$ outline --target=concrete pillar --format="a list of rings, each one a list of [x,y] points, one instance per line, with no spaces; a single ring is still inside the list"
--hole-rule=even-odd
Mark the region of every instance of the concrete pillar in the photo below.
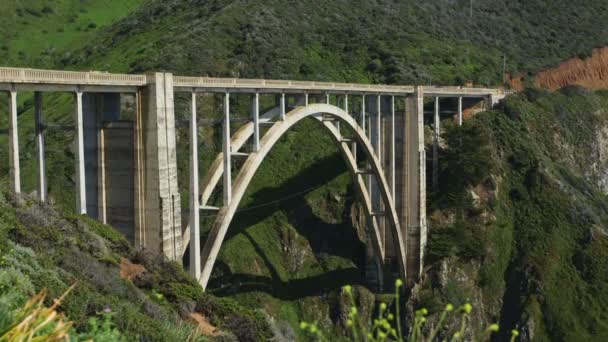
[[[487,95],[484,99],[484,102],[485,106],[484,110],[490,110],[495,106],[499,103],[498,102],[504,98],[504,95],[499,95],[489,94],[491,95]]]
[[[351,144],[351,151],[353,155],[355,162],[357,159],[357,146],[356,142],[353,141]],[[350,114],[349,111],[349,101],[348,94],[344,94],[344,109],[346,113]]]
[[[394,198],[395,161],[395,141],[394,137],[395,129],[394,114],[395,110],[394,105],[394,96],[380,96],[380,111],[382,119],[380,123],[381,130],[380,131],[380,160],[387,183],[389,191],[389,197]],[[387,220],[386,215],[382,218],[381,226],[384,232],[384,250],[386,258],[393,258],[397,256],[393,235],[388,233],[387,227],[391,223]],[[387,209],[382,201],[381,211],[385,213]]]
[[[17,93],[14,89],[9,92],[9,149],[10,180],[13,191],[17,194],[21,193],[20,170],[20,161],[18,131],[18,123],[17,100]]]
[[[424,95],[422,86],[417,86],[413,95],[406,99],[405,138],[405,163],[404,167],[405,173],[404,187],[402,195],[406,198],[400,202],[403,206],[401,221],[401,227],[405,230],[407,263],[406,268],[408,272],[406,282],[411,286],[419,277],[421,272],[427,232],[426,227],[426,173],[425,169],[426,161],[424,139],[424,123],[423,119]]]
[[[348,94],[345,94],[344,97],[344,111],[348,113],[349,113],[349,107],[348,98]]]
[[[369,118],[370,122],[369,129],[369,138],[375,154],[379,161],[382,163],[382,137],[381,139],[382,125],[381,96],[379,95],[367,96],[368,102]],[[382,201],[377,180],[374,176],[368,174],[368,190],[370,195],[371,201],[372,212],[379,213],[383,211]],[[383,249],[386,245],[385,240],[384,217],[377,215],[373,218],[376,220],[380,231]]]
[[[281,93],[280,104],[280,120],[283,121],[285,120],[286,110],[286,100],[285,93]]]
[[[228,206],[231,201],[232,190],[231,169],[231,155],[232,151],[231,146],[230,119],[230,95],[227,91],[224,98],[224,112],[225,112],[223,128],[223,162],[224,166],[223,181],[223,196],[224,206]]]
[[[103,223],[109,223],[107,213],[108,200],[107,195],[107,184],[108,178],[106,164],[108,158],[117,159],[116,151],[107,151],[104,123],[120,120],[120,93],[82,93],[82,120],[85,176],[86,210],[87,215],[97,219]],[[132,179],[132,170],[128,173],[119,173]],[[133,194],[124,194],[122,198],[130,198]],[[129,161],[125,160],[124,165],[130,165]],[[119,190],[126,192],[127,188]],[[128,235],[133,235],[130,231]],[[115,183],[119,180],[114,179]]]
[[[134,123],[128,120],[121,120],[117,121],[104,121],[99,135],[104,139],[100,139],[99,188],[100,195],[99,200],[99,220],[103,220],[120,232],[131,242],[135,241],[135,176]],[[116,103],[119,104],[120,96],[116,96]],[[87,178],[91,177],[87,173]]]
[[[259,112],[259,94],[260,93],[256,92],[253,97],[252,101],[253,129],[253,143],[252,148],[253,152],[258,152],[260,145],[260,135]]]
[[[140,93],[141,98],[139,102],[143,108],[138,118],[136,139],[140,144],[136,149],[136,195],[136,205],[139,211],[137,225],[136,245],[164,255],[171,260],[178,260],[181,256],[181,207],[177,176],[175,127],[173,88],[173,76],[168,73],[155,73],[146,75],[148,83],[144,91]]]
[[[439,97],[435,97],[434,110],[434,117],[433,140],[433,172],[432,177],[433,175],[433,187],[436,192],[438,189],[438,171],[439,165],[438,156],[440,129],[440,108]]]
[[[389,180],[390,184],[389,184],[391,191],[391,195],[394,201],[395,191],[395,132],[395,97],[391,95],[390,102],[391,100],[390,107],[390,145],[389,149],[390,157],[390,175]]]
[[[382,127],[381,100],[380,95],[368,96],[369,102],[368,101],[369,109],[369,138],[371,141],[375,153],[378,160],[382,161],[382,148],[381,144],[382,138],[381,139]],[[377,184],[374,179],[371,181],[373,191],[369,190],[372,195],[372,205],[374,211],[380,211],[379,205],[380,201]]]
[[[362,95],[361,105],[360,122],[361,127],[364,134],[366,134],[366,116],[365,109],[366,111],[365,104],[366,99],[365,95]]]
[[[45,153],[44,130],[43,126],[42,103],[42,93],[36,91],[34,95],[35,109],[34,117],[35,121],[35,138],[38,170],[37,171],[37,189],[38,197],[41,202],[45,202],[47,198],[47,189],[46,170]]]
[[[463,98],[464,97],[460,96],[458,98],[458,125],[461,126],[462,126],[463,122],[463,102],[462,104]]]
[[[82,93],[82,133],[84,156],[83,160],[85,177],[84,184],[84,188],[86,203],[86,214],[91,217],[97,219],[103,223],[107,223],[105,207],[106,202],[105,191],[105,182],[106,180],[103,166],[105,161],[105,150],[103,134],[101,127],[103,109],[102,98],[101,94],[93,93]]]
[[[76,169],[75,173],[76,177],[76,212],[79,214],[87,214],[86,193],[85,160],[84,141],[83,105],[83,94],[80,90],[75,93],[75,115],[76,139],[75,141],[76,145]]]
[[[145,159],[146,155],[145,142],[145,138],[147,126],[147,122],[144,113],[147,106],[145,101],[145,97],[148,92],[146,88],[141,88],[135,93],[136,107],[134,122],[135,126],[134,133],[134,167],[135,171],[134,176],[134,221],[135,225],[134,244],[136,249],[143,249],[147,240],[145,227],[146,229],[146,179],[145,174],[146,164]]]
[[[309,95],[310,94],[306,93],[304,95],[304,106],[308,106],[309,102]]]
[[[190,185],[189,189],[190,193],[190,237],[189,270],[191,275],[196,279],[200,278],[201,273],[200,219],[199,184],[198,151],[198,133],[196,93],[193,91],[191,95],[191,112],[189,129],[190,141]]]

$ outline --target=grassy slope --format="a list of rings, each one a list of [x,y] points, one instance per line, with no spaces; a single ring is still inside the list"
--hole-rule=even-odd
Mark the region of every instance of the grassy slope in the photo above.
[[[475,132],[488,137],[484,144],[491,149],[480,149],[465,142],[461,148],[455,147],[462,143],[462,135],[449,133],[445,136],[453,149],[460,152],[453,154],[448,150],[445,166],[455,166],[450,157],[476,154],[460,187],[453,187],[436,196],[433,215],[436,228],[429,239],[429,274],[439,276],[442,262],[448,262],[454,270],[464,270],[466,281],[457,281],[441,287],[437,282],[425,284],[420,295],[422,305],[435,306],[430,294],[441,294],[443,299],[453,301],[474,300],[486,313],[486,320],[499,320],[503,327],[518,327],[524,334],[537,340],[600,340],[608,337],[608,323],[604,308],[608,302],[608,286],[606,265],[608,236],[605,229],[608,216],[606,197],[598,186],[599,177],[606,166],[601,156],[607,146],[601,146],[599,137],[608,123],[608,97],[606,93],[593,93],[576,89],[570,89],[553,94],[533,90],[508,98],[502,111],[481,114],[465,124],[465,137]],[[476,209],[464,189],[478,184],[495,193]],[[470,287],[479,287],[483,293],[482,300],[475,297]],[[450,212],[463,219],[454,223],[445,219]],[[464,204],[449,203],[454,199],[464,200]],[[483,166],[488,160],[492,161],[490,170]],[[477,168],[481,173],[469,172]],[[467,231],[477,232],[470,236]]]
[[[215,325],[226,331],[233,332],[239,340],[253,340],[269,338],[270,332],[263,316],[240,306],[230,299],[219,299],[202,292],[196,281],[188,276],[177,264],[164,261],[157,257],[134,251],[125,239],[111,228],[88,218],[63,213],[51,206],[41,205],[27,197],[20,202],[15,200],[8,192],[4,181],[0,186],[0,263],[3,269],[23,276],[34,285],[34,289],[17,286],[10,288],[0,287],[0,293],[5,299],[6,291],[23,292],[27,296],[44,289],[48,290],[48,302],[64,293],[71,284],[76,283],[75,289],[66,297],[60,308],[79,332],[87,332],[90,328],[88,321],[90,317],[98,316],[108,308],[113,312],[112,321],[129,340],[161,341],[172,340],[185,340],[194,328],[185,321],[191,312],[198,312],[204,315]],[[126,258],[145,267],[145,272],[130,280],[124,279],[119,275],[121,258]]]
[[[70,62],[118,70],[128,69],[134,71],[161,69],[192,74],[231,75],[243,77],[269,77],[402,83],[428,83],[453,84],[469,79],[482,84],[496,84],[502,81],[503,54],[507,62],[507,71],[515,72],[541,68],[572,55],[591,53],[591,48],[607,43],[605,24],[608,10],[602,3],[576,4],[566,1],[492,1],[474,2],[473,17],[469,17],[469,1],[442,1],[408,2],[386,0],[373,2],[337,0],[320,3],[309,1],[290,2],[258,0],[244,2],[218,0],[202,5],[180,1],[168,3],[154,1],[136,17],[131,17],[114,26],[110,31],[85,49],[86,53],[75,56]]]
[[[3,65],[10,65],[26,67],[43,67],[52,65],[57,58],[64,57],[64,54],[80,46],[87,39],[93,37],[97,31],[114,23],[118,20],[128,15],[142,4],[144,0],[109,1],[79,0],[26,0],[24,1],[3,1],[0,5],[0,10],[3,14],[0,35],[2,42],[0,46],[0,56],[3,60]]]

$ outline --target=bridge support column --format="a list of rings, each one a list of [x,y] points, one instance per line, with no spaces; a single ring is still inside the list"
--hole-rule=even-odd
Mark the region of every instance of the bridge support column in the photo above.
[[[105,123],[120,120],[120,93],[83,93],[81,97],[82,125],[82,140],[84,155],[83,159],[84,169],[84,191],[86,210],[87,215],[97,219],[104,224],[109,223],[114,225],[116,222],[108,222],[107,208],[115,203],[108,198],[108,191],[112,193],[114,198],[124,200],[132,198],[132,189],[127,185],[132,183],[132,171],[128,167],[120,166],[128,171],[121,170],[119,177],[112,177],[112,190],[108,189],[107,166],[108,158],[119,159],[123,156],[114,151],[107,153]],[[117,228],[127,236],[132,236],[133,224],[131,223],[128,228],[123,226]],[[117,160],[116,165],[129,165],[127,160]],[[130,208],[134,207],[132,201],[128,201],[125,205]],[[116,183],[127,180],[128,184],[122,184],[118,187]],[[126,190],[131,192],[127,197]],[[130,215],[124,214],[125,218]]]
[[[504,98],[504,95],[491,95],[493,94],[489,95],[484,98],[484,102],[485,106],[484,110],[489,110],[493,108],[494,106],[498,104],[498,102]]]
[[[433,182],[433,187],[436,192],[438,189],[438,174],[439,162],[438,158],[439,148],[440,124],[440,108],[439,97],[435,97],[434,106],[434,116],[433,139],[433,168],[432,172]]]
[[[196,279],[200,278],[201,272],[200,239],[200,209],[199,190],[198,145],[198,134],[196,93],[193,91],[191,95],[191,111],[189,131],[190,137],[190,225],[190,239],[189,270],[191,275]]]
[[[75,170],[76,178],[76,212],[79,214],[87,214],[86,193],[85,162],[84,139],[83,107],[83,94],[80,90],[75,93],[75,115],[76,139],[76,172]]]
[[[379,123],[380,127],[379,155],[378,156],[382,166],[384,175],[389,189],[389,196],[394,200],[394,184],[395,170],[394,157],[395,153],[394,134],[394,96],[382,96],[377,100],[380,102],[379,111],[381,119]],[[392,234],[389,234],[389,222],[384,215],[380,226],[383,232],[384,255],[388,258],[392,258],[396,256],[395,244]],[[380,210],[386,214],[386,208],[383,202]]]
[[[141,95],[140,102],[142,109],[138,116],[137,129],[138,140],[136,163],[136,205],[138,212],[136,246],[148,249],[154,252],[163,253],[168,259],[175,260],[181,258],[181,213],[180,198],[177,180],[175,129],[173,90],[173,76],[168,73],[155,73],[147,75],[148,83]]]
[[[223,180],[223,205],[227,206],[230,204],[232,196],[231,162],[231,157],[232,149],[231,144],[230,121],[230,94],[225,92],[224,103],[224,111],[225,113],[223,127],[223,163],[224,167]]]
[[[367,107],[369,112],[368,118],[368,135],[375,154],[380,162],[386,176],[386,167],[383,162],[383,134],[382,97],[379,95],[367,96]],[[367,185],[371,202],[372,220],[376,222],[380,235],[381,255],[386,255],[387,241],[387,237],[385,226],[384,208],[377,179],[370,174],[367,177]],[[367,253],[366,272],[366,277],[369,283],[378,286],[378,290],[382,291],[383,279],[383,273],[380,265],[384,263],[384,260],[379,260],[376,253],[371,249],[372,244],[367,242],[368,249]],[[367,168],[372,168],[368,163]]]
[[[400,166],[397,171],[395,195],[395,200],[403,235],[406,241],[406,282],[410,287],[417,281],[421,273],[427,234],[426,225],[426,184],[424,132],[423,109],[424,109],[423,90],[422,86],[416,86],[414,94],[406,98],[406,107],[405,116],[396,123],[398,128],[396,139],[396,148],[397,156],[396,161]]]
[[[253,95],[252,104],[253,126],[254,130],[253,131],[253,141],[252,152],[258,152],[260,147],[260,135],[259,112],[259,93],[257,92]]]
[[[38,197],[41,202],[45,202],[47,198],[46,166],[45,159],[45,149],[42,107],[42,93],[36,91],[34,95],[35,109],[34,117],[35,121],[35,137],[37,160],[38,172],[37,191]]]
[[[281,93],[280,100],[280,105],[279,103],[280,109],[280,113],[279,117],[280,121],[285,121],[286,109],[286,98],[285,93]]]
[[[390,169],[390,174],[389,181],[390,183],[391,195],[394,201],[395,193],[395,180],[396,176],[395,171],[395,97],[391,95],[390,100],[390,140],[389,147]]]
[[[365,95],[362,95],[361,102],[361,108],[360,119],[360,123],[359,123],[362,129],[363,133],[367,135],[366,124],[367,119],[366,118],[366,108],[365,103],[366,99]]]
[[[349,99],[348,94],[344,94],[344,111],[350,115],[349,108]],[[357,146],[356,142],[352,142],[351,147],[351,152],[353,155],[355,162],[357,159]]]
[[[464,97],[460,96],[458,98],[458,107],[457,111],[458,115],[458,125],[461,126],[462,126],[463,122],[463,98]]]
[[[10,179],[12,189],[16,194],[20,194],[21,190],[20,173],[20,155],[19,150],[18,127],[17,95],[16,89],[12,89],[9,93],[9,132],[8,130],[9,138],[9,157]]]

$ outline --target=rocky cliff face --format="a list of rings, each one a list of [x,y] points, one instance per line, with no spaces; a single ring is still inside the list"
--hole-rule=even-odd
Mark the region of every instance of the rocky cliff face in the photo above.
[[[414,307],[425,306],[431,311],[440,311],[447,301],[457,305],[468,301],[475,307],[470,337],[478,335],[490,322],[499,322],[505,332],[515,328],[520,330],[522,340],[601,340],[608,337],[604,309],[608,300],[608,241],[606,228],[608,221],[607,191],[608,115],[608,97],[605,92],[594,92],[578,88],[569,88],[553,93],[529,90],[506,99],[499,111],[478,114],[461,128],[446,126],[440,179],[454,179],[458,175],[465,182],[440,185],[440,191],[430,197],[429,209],[431,224],[425,276],[413,293],[409,303]],[[498,340],[508,339],[508,334],[497,335]]]

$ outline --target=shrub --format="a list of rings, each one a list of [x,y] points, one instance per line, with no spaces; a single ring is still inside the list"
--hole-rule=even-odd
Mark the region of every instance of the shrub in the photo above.
[[[48,6],[44,6],[41,11],[42,13],[47,14],[52,14],[54,13],[54,9],[52,7]]]
[[[351,300],[351,309],[348,317],[347,324],[352,341],[393,341],[404,342],[434,341],[435,339],[446,340],[451,337],[450,341],[460,341],[469,340],[472,333],[467,331],[468,324],[472,310],[472,305],[467,303],[456,309],[452,304],[447,304],[439,316],[437,323],[429,327],[425,326],[429,313],[425,307],[414,312],[414,320],[407,334],[402,324],[402,318],[400,314],[400,306],[399,295],[401,291],[402,281],[398,279],[395,284],[395,313],[391,312],[388,304],[380,302],[378,316],[373,322],[371,329],[367,329],[360,319],[357,307],[352,304],[352,287],[348,285],[343,287],[343,291]],[[331,341],[324,332],[320,330],[316,323],[301,322],[300,328],[308,333],[312,339],[320,341]],[[481,335],[471,339],[478,341],[489,341],[492,334],[499,331],[499,324],[490,324]],[[515,340],[519,334],[517,330],[511,330],[511,342]],[[458,328],[450,328],[454,325]],[[460,323],[455,325],[452,323]]]

